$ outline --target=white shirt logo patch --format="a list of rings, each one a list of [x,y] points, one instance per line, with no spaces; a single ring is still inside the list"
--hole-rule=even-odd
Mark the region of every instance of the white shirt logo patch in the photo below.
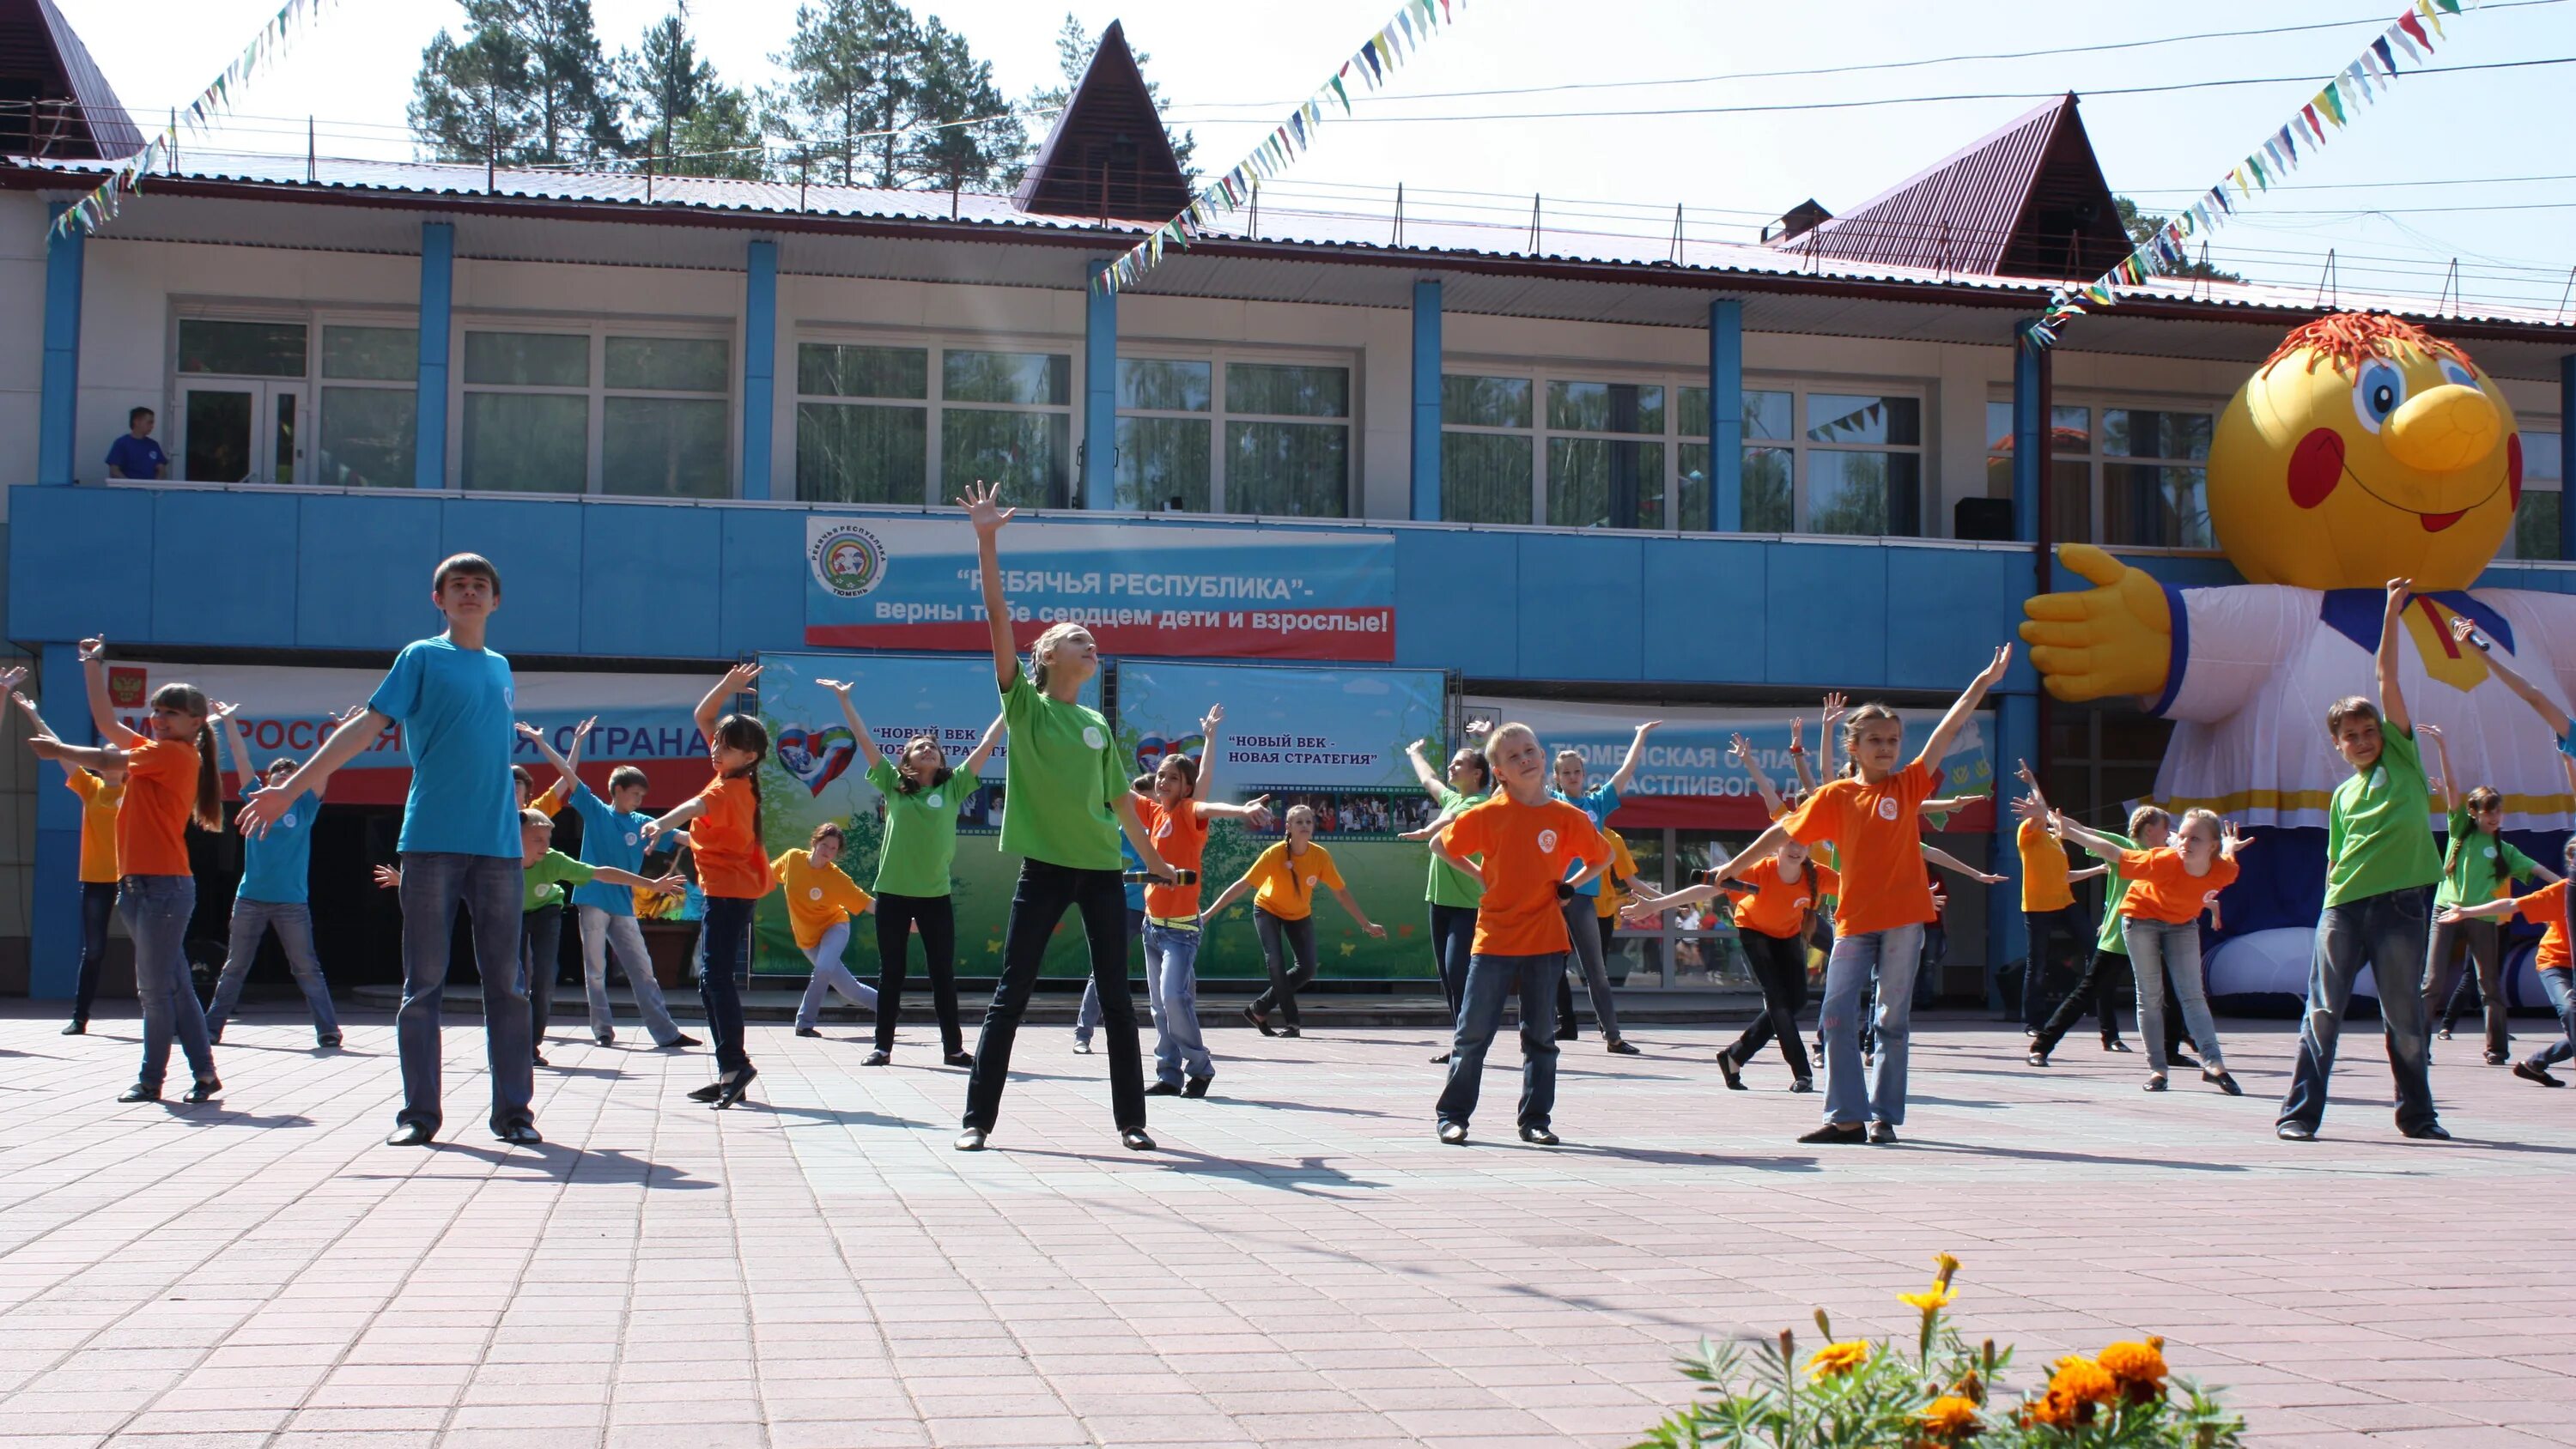
[[[297,816],[291,812],[279,818],[279,825],[283,828],[291,830],[297,826]],[[2493,855],[2494,853],[2491,849],[2488,854]]]
[[[1882,820],[1893,821],[1897,819],[1899,814],[1899,805],[1893,798],[1885,798],[1880,801],[1876,810]]]
[[[2499,852],[2496,846],[2492,845],[2486,847],[2484,852],[2486,857],[2490,859],[2494,859],[2498,857]],[[287,823],[291,823],[291,817],[289,817]]]
[[[640,834],[636,831],[630,830],[625,833],[624,838],[626,845],[633,846],[640,843]]]
[[[818,887],[809,888],[809,900],[820,901],[823,896],[823,891]]]
[[[937,809],[943,807],[943,795],[937,791],[927,797],[925,803],[929,808]]]
[[[1102,731],[1096,726],[1085,725],[1082,736],[1086,747],[1096,751],[1105,748],[1106,740]]]
[[[1559,841],[1558,833],[1552,829],[1542,829],[1537,838],[1537,843],[1542,853],[1553,853],[1557,848]]]

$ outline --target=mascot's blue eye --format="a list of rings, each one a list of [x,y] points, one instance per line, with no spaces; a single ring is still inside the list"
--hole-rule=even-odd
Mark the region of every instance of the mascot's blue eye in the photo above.
[[[2446,358],[2441,360],[2440,369],[2447,382],[2475,390],[2479,387],[2476,377],[2470,370],[2457,362]]]
[[[2354,406],[2357,419],[2366,430],[2375,434],[2383,423],[2406,399],[2404,375],[2397,367],[2383,360],[2373,360],[2363,365],[2354,389]]]

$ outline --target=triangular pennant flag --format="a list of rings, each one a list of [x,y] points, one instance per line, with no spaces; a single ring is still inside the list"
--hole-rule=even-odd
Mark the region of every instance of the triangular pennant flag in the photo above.
[[[1327,83],[1341,104],[1346,114],[1352,110],[1351,101],[1344,84],[1341,74],[1336,73]]]
[[[1383,81],[1384,69],[1376,53],[1377,42],[1373,39],[1363,45],[1357,56],[1371,71],[1373,87]]]
[[[2384,70],[2392,78],[2398,74],[2397,67],[2388,37],[2384,34],[2375,39],[2372,48]]]
[[[2458,0],[2436,0],[2444,12],[2456,15],[2462,13]]]
[[[2277,134],[2276,138],[2293,162],[2298,159],[2295,141],[2289,126],[2284,125]]]
[[[2270,182],[2259,157],[2249,157],[2247,164],[2253,172],[2259,187],[2264,190],[2268,191]]]
[[[2446,33],[2441,23],[2439,12],[2434,8],[2433,0],[2415,0],[2415,13],[2430,23],[2435,35],[2446,37]]]
[[[2404,38],[2420,47],[2423,54],[2429,54],[2433,48],[2432,42],[2416,15],[2410,11],[2401,15],[2396,23],[2397,32]]]

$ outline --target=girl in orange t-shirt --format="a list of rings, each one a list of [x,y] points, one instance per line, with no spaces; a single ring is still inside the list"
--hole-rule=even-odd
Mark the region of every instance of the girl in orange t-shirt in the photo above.
[[[1205,910],[1205,916],[1215,917],[1247,892],[1254,892],[1254,921],[1269,971],[1269,986],[1244,1009],[1243,1017],[1265,1035],[1301,1035],[1296,992],[1311,981],[1319,968],[1312,909],[1316,885],[1327,887],[1368,935],[1383,939],[1386,929],[1370,920],[1348,889],[1328,851],[1312,841],[1318,818],[1311,806],[1291,806],[1284,818],[1284,839],[1269,848]],[[1274,1029],[1269,1018],[1274,1009],[1284,1017],[1284,1026]],[[1149,892],[1148,915],[1154,914]]]
[[[2440,924],[2455,925],[2467,920],[2518,917],[2547,928],[2535,951],[2534,970],[2562,1024],[2563,1037],[2512,1066],[2513,1075],[2545,1087],[2564,1087],[2566,1082],[2550,1074],[2548,1067],[2576,1056],[2576,951],[2571,951],[2567,880],[2560,880],[2522,897],[2502,897],[2489,902],[2445,907],[2436,918]],[[2569,840],[2564,855],[2567,871],[2576,877],[2576,839]],[[2576,765],[2570,765],[2571,784],[2576,784]]]
[[[150,695],[149,734],[135,732],[116,718],[108,693],[103,640],[92,637],[79,645],[95,727],[107,745],[76,747],[48,734],[30,739],[37,756],[92,770],[123,769],[127,785],[116,816],[117,855],[122,876],[118,904],[134,944],[136,982],[144,1021],[142,1062],[136,1083],[118,1099],[129,1103],[159,1100],[174,1037],[188,1060],[194,1081],[185,1101],[204,1102],[220,1093],[206,1022],[184,951],[184,935],[197,895],[184,832],[190,824],[208,833],[220,832],[219,767],[207,696],[193,685],[167,682]]]
[[[1935,917],[1916,816],[1936,787],[1936,767],[1989,689],[2000,680],[2011,662],[2011,645],[2001,646],[1932,730],[1913,762],[1900,767],[1904,725],[1891,707],[1865,704],[1842,720],[1843,752],[1855,767],[1852,775],[1828,782],[1716,872],[1719,877],[1738,876],[1791,839],[1810,846],[1832,841],[1839,873],[1836,937],[1828,962],[1820,1023],[1828,1057],[1824,1123],[1799,1140],[1811,1143],[1893,1143],[1904,1119],[1911,1002],[1926,927]],[[1866,1083],[1860,1059],[1860,1003],[1875,971],[1879,979],[1875,1057]]]
[[[1145,887],[1143,941],[1149,999],[1156,1031],[1154,1062],[1156,1081],[1145,1095],[1204,1097],[1213,1078],[1213,1060],[1206,1047],[1197,1012],[1195,962],[1202,943],[1200,871],[1211,822],[1220,818],[1247,821],[1254,829],[1267,829],[1272,820],[1264,795],[1240,805],[1204,799],[1212,782],[1224,709],[1218,703],[1201,719],[1201,755],[1195,759],[1177,748],[1162,755],[1153,773],[1131,782],[1139,819],[1163,860],[1184,876],[1176,883],[1149,882]]]
[[[82,943],[72,1018],[62,1035],[85,1035],[106,950],[109,920],[116,907],[120,877],[116,841],[116,817],[124,794],[124,770],[112,767],[96,771],[68,764],[64,765],[65,785],[82,802],[78,873],[82,932]],[[11,687],[11,699],[26,713],[36,736],[55,737],[32,701]],[[0,687],[8,687],[25,676],[22,667],[0,674]]]
[[[1776,1038],[1782,1057],[1793,1074],[1792,1093],[1813,1091],[1812,1068],[1795,1020],[1807,997],[1806,948],[1818,903],[1836,892],[1837,873],[1813,861],[1806,847],[1793,839],[1783,842],[1774,855],[1747,868],[1738,882],[1714,881],[1631,902],[1624,913],[1638,919],[1726,894],[1733,898],[1738,937],[1764,1001],[1764,1009],[1733,1044],[1718,1051],[1717,1060],[1729,1090],[1745,1090],[1740,1071],[1765,1043]]]
[[[702,970],[700,987],[714,1041],[719,1078],[689,1095],[722,1110],[736,1103],[757,1073],[747,1056],[737,974],[745,970],[753,907],[776,883],[763,848],[757,769],[769,750],[769,734],[757,715],[718,712],[757,677],[758,665],[737,665],[703,698],[695,719],[707,741],[716,778],[697,796],[642,828],[648,842],[685,825],[706,902],[701,938]]]
[[[2060,837],[2114,863],[2128,888],[2120,906],[2122,939],[2127,948],[2137,985],[2140,1032],[2146,1039],[2150,1071],[2144,1090],[2167,1090],[2167,1066],[2163,1011],[2168,976],[2191,1038],[2203,1052],[2203,1078],[2230,1096],[2243,1092],[2224,1066],[2222,1050],[2202,984],[2199,916],[2239,874],[2234,854],[2250,841],[2208,809],[2193,809],[2184,815],[2173,845],[2153,850],[2131,850],[2056,813],[2051,824]]]

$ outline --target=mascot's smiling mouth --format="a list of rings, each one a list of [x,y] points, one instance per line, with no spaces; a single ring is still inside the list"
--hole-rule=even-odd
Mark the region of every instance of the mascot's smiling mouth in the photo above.
[[[2492,500],[2506,485],[2507,479],[2500,477],[2496,486],[2485,495],[2461,510],[2439,513],[2433,513],[2404,507],[2378,492],[2345,462],[2342,467],[2343,474],[2374,499],[2393,509],[2415,515],[2426,532],[2437,533],[2446,530],[2470,512]]]

